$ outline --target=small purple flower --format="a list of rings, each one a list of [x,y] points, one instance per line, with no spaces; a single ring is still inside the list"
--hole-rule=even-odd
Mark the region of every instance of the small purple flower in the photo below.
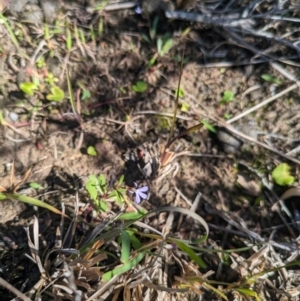
[[[137,6],[135,9],[136,14],[142,14],[143,10],[140,6]]]
[[[147,193],[146,193],[148,190],[149,189],[148,186],[143,186],[137,189],[135,188],[132,188],[132,190],[129,190],[130,193],[135,194],[135,202],[138,204],[140,204],[142,200],[147,199]],[[137,188],[137,184],[135,183],[134,184]]]

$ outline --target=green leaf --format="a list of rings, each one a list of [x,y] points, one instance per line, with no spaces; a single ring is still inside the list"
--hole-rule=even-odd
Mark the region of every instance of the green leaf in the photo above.
[[[163,41],[161,37],[160,36],[157,40],[157,51],[160,55],[161,57],[162,55],[161,56],[162,49]]]
[[[97,177],[94,175],[90,175],[86,183],[85,187],[87,191],[88,191],[90,196],[92,200],[96,201],[97,199],[98,193],[97,186],[99,186],[99,182]]]
[[[192,29],[192,27],[187,27],[187,28],[183,30],[181,34],[182,36],[186,36]]]
[[[230,119],[232,118],[232,115],[228,113],[224,113],[224,115],[223,115],[225,119],[229,120]]]
[[[17,49],[18,50],[20,51],[20,47],[17,39],[14,33],[14,31],[11,27],[8,21],[8,19],[3,16],[1,12],[0,15],[0,22],[1,20],[0,24],[4,24],[8,33],[10,37]],[[7,4],[8,2],[8,1],[6,2]],[[4,3],[5,3],[5,2],[1,2]]]
[[[147,35],[143,34],[141,36],[144,40],[150,44],[151,44],[151,41]]]
[[[55,82],[59,82],[59,80],[56,76],[55,78],[54,76],[50,71],[45,79],[45,83],[46,81],[50,86],[54,86],[55,84]]]
[[[97,156],[97,152],[95,148],[93,146],[89,146],[87,149],[87,154],[91,156]]]
[[[132,231],[126,231],[128,232],[130,236],[130,240],[132,245],[135,250],[136,250],[142,247],[142,243],[140,241]]]
[[[50,92],[51,90],[51,94],[48,94],[46,97],[46,99],[50,101],[54,101],[59,102],[63,100],[65,95],[63,90],[61,89],[57,86],[53,86],[52,88],[51,86]]]
[[[102,36],[104,29],[104,18],[102,17],[99,18],[98,27],[98,35],[101,36]]]
[[[260,301],[261,300],[256,292],[250,289],[246,288],[235,288],[234,290],[238,291],[238,292],[247,297],[253,297],[258,301]]]
[[[190,108],[190,105],[186,103],[182,103],[181,106],[181,111],[184,112],[188,112]]]
[[[118,217],[118,220],[136,220],[143,217],[145,215],[146,211],[144,212],[141,211],[137,212],[130,212],[122,214]]]
[[[41,185],[35,182],[31,182],[30,184],[29,182],[29,186],[37,190],[42,190],[43,188]]]
[[[106,201],[105,200],[101,200],[103,201],[100,201],[99,205],[99,209],[103,212],[106,212],[108,210],[108,206]]]
[[[108,198],[115,198],[120,204],[124,203],[123,193],[124,194],[126,190],[127,189],[123,189],[119,188],[120,189],[116,189],[111,192],[108,196]]]
[[[215,133],[217,132],[215,128],[208,122],[204,120],[201,120],[201,122],[207,130],[211,131],[211,132]]]
[[[225,104],[232,101],[234,98],[234,92],[227,90],[225,90],[223,94],[223,96],[221,102],[223,104]]]
[[[261,75],[261,78],[266,81],[272,83],[278,84],[278,85],[282,84],[282,81],[268,74],[265,74]]]
[[[104,174],[100,174],[98,180],[99,178],[99,183],[101,190],[101,194],[104,194],[106,191],[107,190],[106,185],[106,179]]]
[[[34,91],[38,90],[38,86],[35,83],[31,82],[23,82],[25,83],[21,83],[20,86],[21,91],[30,96],[33,96],[34,95]]]
[[[67,30],[66,45],[68,51],[70,51],[72,48],[72,37],[71,32],[69,28],[65,29]]]
[[[147,87],[147,83],[143,81],[139,81],[134,85],[132,85],[132,89],[134,92],[141,93],[145,91],[146,91]]]
[[[80,27],[79,31],[81,43],[85,45],[86,43],[85,34],[84,36],[84,32]]]
[[[272,176],[275,182],[279,185],[284,186],[291,185],[295,182],[295,178],[290,174],[290,167],[288,164],[284,163],[282,163],[275,168],[272,173]]]
[[[44,56],[40,57],[36,63],[37,67],[40,68],[47,66],[46,65],[44,57],[42,57]]]
[[[133,268],[144,258],[145,254],[146,253],[139,253],[131,260],[127,263],[120,266],[116,268],[111,271],[107,272],[102,275],[102,280],[106,282],[108,281],[115,276],[123,274]]]
[[[199,266],[201,268],[206,269],[207,267],[205,263],[202,258],[197,255],[188,245],[178,240],[176,240],[176,243],[179,249],[180,249],[188,255],[190,259],[191,259],[196,262]]]
[[[116,196],[115,196],[117,200],[117,201],[119,204],[123,204],[124,202],[123,196],[117,189],[116,191]]]
[[[180,90],[176,89],[175,92],[175,97],[176,99],[178,95],[179,98],[184,98],[185,94],[183,89],[181,88],[178,89]]]
[[[4,120],[2,111],[0,111],[0,124],[2,124],[3,125],[5,121]]]
[[[122,263],[127,263],[129,262],[130,252],[130,237],[128,233],[126,231],[122,230],[121,235],[121,243],[122,247],[121,252],[121,257],[120,259]]]
[[[153,23],[150,29],[150,32],[149,33],[152,40],[154,40],[155,36],[156,38],[157,27],[159,19],[159,18],[157,15],[154,19]]]
[[[90,91],[86,90],[83,90],[83,93],[81,99],[83,100],[91,98],[91,94]]]
[[[174,39],[171,38],[167,39],[163,45],[162,51],[160,53],[161,56],[163,56],[168,53],[171,48],[173,45],[173,40]]]
[[[123,184],[124,180],[124,174],[122,174],[118,182],[118,186],[121,186]]]
[[[30,204],[34,206],[42,207],[55,213],[67,217],[67,215],[66,215],[59,210],[52,206],[44,202],[34,198],[19,194],[15,193],[9,193],[4,192],[0,193],[0,200],[8,199],[13,200],[19,201]]]
[[[149,61],[148,63],[148,67],[151,67],[155,64],[157,57],[156,53]]]
[[[44,32],[44,36],[45,40],[49,40],[50,38],[50,34],[49,27],[47,23],[45,23]]]

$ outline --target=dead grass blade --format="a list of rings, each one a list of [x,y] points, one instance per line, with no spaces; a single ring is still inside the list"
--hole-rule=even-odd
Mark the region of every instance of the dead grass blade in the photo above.
[[[95,263],[101,260],[103,260],[107,258],[107,256],[103,254],[99,254],[99,255],[93,258],[92,257],[97,250],[103,245],[105,241],[103,240],[98,240],[93,244],[91,248],[83,257],[84,260],[89,260],[90,267],[91,266]]]
[[[280,198],[281,200],[285,200],[293,197],[299,197],[300,195],[300,186],[296,186],[298,187],[292,187],[290,188],[282,194]]]
[[[242,118],[268,104],[275,100],[292,91],[298,88],[299,88],[299,86],[297,82],[296,84],[294,84],[284,90],[269,98],[261,102],[255,106],[236,116],[227,121],[227,124],[230,124]]]
[[[22,300],[25,301],[31,301],[31,299],[29,298],[21,292],[18,290],[13,286],[2,278],[0,276],[0,285],[5,288],[9,291],[10,291],[16,296]]]
[[[75,232],[77,224],[78,206],[79,201],[78,198],[78,191],[76,191],[75,201],[74,210],[74,215],[72,220],[69,226],[66,234],[63,241],[63,247],[65,248],[69,248],[71,245]]]
[[[31,253],[31,255],[33,259],[38,266],[40,272],[43,278],[47,277],[46,276],[46,272],[44,268],[43,267],[39,254],[39,229],[38,220],[35,216],[34,219],[33,234],[34,244],[32,241],[30,235],[29,228],[27,227],[24,228],[27,234],[28,243]]]
[[[266,144],[256,140],[256,139],[249,136],[237,130],[229,124],[225,122],[218,117],[207,109],[202,106],[200,102],[197,101],[194,97],[190,95],[191,98],[196,102],[208,113],[208,117],[214,121],[220,126],[224,127],[227,130],[235,135],[253,143],[274,153],[286,159],[299,165],[300,165],[300,161],[279,151],[276,149]],[[289,88],[293,88],[294,90],[297,86],[297,84],[296,84]]]
[[[85,301],[92,301],[94,300],[105,301],[105,299],[102,295],[109,290],[109,289],[113,291],[114,286],[115,282],[117,282],[120,277],[119,275],[114,277],[111,280],[105,283],[101,286],[100,287],[97,292],[96,292],[90,297]]]
[[[197,214],[194,212],[188,209],[175,207],[160,207],[162,208],[153,209],[155,210],[151,211],[144,216],[146,216],[149,214],[160,212],[165,212],[163,211],[170,212],[175,212],[183,214],[188,216],[199,222],[204,228],[206,232],[206,238],[209,234],[209,229],[207,224],[205,220]],[[194,241],[181,241],[190,244],[197,244],[202,242],[203,241],[203,237],[202,239]]]
[[[11,186],[12,184],[12,191],[15,192],[19,189],[21,185],[25,183],[25,182],[29,176],[31,172],[31,168],[29,168],[23,177],[21,181],[14,185],[12,182]],[[12,166],[12,167],[14,171],[14,163]]]

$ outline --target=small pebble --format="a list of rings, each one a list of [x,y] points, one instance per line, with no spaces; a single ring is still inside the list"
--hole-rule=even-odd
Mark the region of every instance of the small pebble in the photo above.
[[[19,117],[17,113],[13,112],[10,112],[9,114],[9,118],[14,122],[16,122],[17,121]]]
[[[218,128],[217,131],[217,137],[220,142],[221,142],[223,149],[226,153],[232,154],[236,154],[240,149],[243,144],[243,142],[228,131],[226,129],[222,128]]]
[[[10,0],[8,3],[7,9],[13,14],[16,15],[23,12],[25,9],[26,4],[33,4],[38,5],[38,0]]]
[[[236,126],[236,130],[237,130],[256,140],[258,140],[258,135],[259,135],[263,133],[262,129],[255,124],[253,123],[244,123]]]
[[[60,4],[58,0],[42,0],[44,1],[40,1],[40,4],[44,14],[45,19],[47,23],[53,23],[56,17],[60,6]]]
[[[26,4],[25,9],[21,14],[21,18],[23,22],[24,21],[36,24],[42,23],[44,19],[44,16],[42,11],[40,7],[36,5],[27,5]]]

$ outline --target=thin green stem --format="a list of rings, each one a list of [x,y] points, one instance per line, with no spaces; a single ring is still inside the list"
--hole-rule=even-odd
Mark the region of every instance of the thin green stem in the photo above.
[[[17,39],[9,23],[8,22],[7,18],[5,18],[0,12],[0,22],[4,23],[5,26],[14,44],[19,51],[20,47]]]

